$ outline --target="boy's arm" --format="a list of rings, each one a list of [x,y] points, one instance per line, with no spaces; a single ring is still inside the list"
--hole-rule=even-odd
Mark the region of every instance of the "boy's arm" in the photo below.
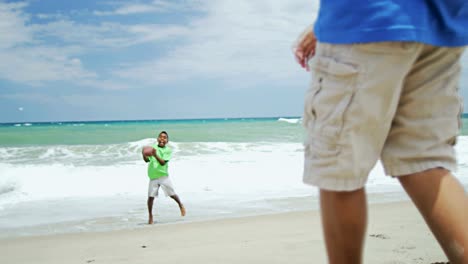
[[[146,163],[149,162],[148,156],[147,158],[145,155],[142,155],[143,159]]]
[[[165,165],[167,161],[166,161],[161,158],[155,153],[153,156],[156,158],[159,163],[159,164],[164,165]]]
[[[161,165],[165,165],[167,161],[163,159],[157,155],[157,152],[154,148],[153,155]]]

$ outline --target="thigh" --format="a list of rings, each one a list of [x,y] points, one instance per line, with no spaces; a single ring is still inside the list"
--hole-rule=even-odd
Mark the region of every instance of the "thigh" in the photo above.
[[[303,123],[306,129],[304,182],[329,190],[353,190],[361,188],[364,184],[370,171],[380,156],[388,132],[398,104],[402,84],[416,57],[421,45],[414,43],[391,42],[393,43],[379,43],[348,45],[335,45],[318,43],[316,54],[309,64],[312,72],[312,84],[306,95]]]
[[[462,111],[462,101],[459,95],[460,59],[464,48],[449,48],[425,46],[412,68],[405,81],[398,108],[395,115],[391,129],[382,152],[382,161],[387,174],[395,176],[410,174],[438,167],[443,167],[449,170],[456,170],[456,159],[454,147],[460,128],[460,118]]]
[[[167,196],[171,196],[176,194],[173,186],[172,182],[169,177],[162,177],[161,179],[160,177],[161,186],[163,190]]]
[[[160,184],[158,180],[159,179],[149,180],[148,191],[148,197],[157,197],[159,193]]]

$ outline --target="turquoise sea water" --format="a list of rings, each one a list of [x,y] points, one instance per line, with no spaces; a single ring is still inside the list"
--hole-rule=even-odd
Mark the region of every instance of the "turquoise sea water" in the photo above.
[[[170,223],[247,215],[312,209],[317,207],[317,189],[302,184],[303,150],[303,129],[300,117],[279,117],[275,118],[256,118],[128,121],[27,123],[0,124],[0,237],[10,236],[74,232],[129,228],[136,228],[146,221],[146,199],[147,186],[146,165],[142,160],[140,151],[143,146],[153,144],[158,133],[162,130],[168,131],[170,138],[169,147],[173,148],[173,158],[169,164],[170,176],[179,195],[187,207],[188,215],[182,219],[174,202],[162,196],[156,201],[157,223]],[[371,172],[366,187],[372,202],[408,199],[395,179],[385,176],[380,163]],[[459,178],[466,188],[468,184],[468,117],[466,114],[462,120],[463,126],[456,149],[459,161]]]
[[[162,130],[169,131],[171,141],[184,142],[295,142],[303,142],[303,132],[299,117],[277,118],[249,118],[217,119],[169,120],[115,121],[71,122],[25,123],[14,123],[0,124],[0,146],[49,145],[75,145],[84,144],[88,145],[111,144],[130,142],[148,138],[156,137],[158,132]],[[462,126],[461,135],[468,135],[468,113],[462,119]]]
[[[293,124],[299,124],[299,117],[290,118],[251,118],[217,119],[169,120],[116,121],[80,122],[19,123],[0,124],[0,146],[39,145],[65,145],[88,144],[112,144],[136,141],[146,138],[156,137],[159,131],[166,130],[170,135],[171,141],[184,142],[257,142],[261,141],[300,142],[302,138],[302,126]]]

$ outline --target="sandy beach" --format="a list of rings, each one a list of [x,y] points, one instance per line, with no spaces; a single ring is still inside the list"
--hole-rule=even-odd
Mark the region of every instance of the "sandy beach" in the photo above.
[[[136,229],[106,232],[82,233],[2,239],[0,245],[1,262],[10,264],[21,263],[93,263],[97,264],[112,263],[248,263],[327,263],[320,223],[320,214],[316,211],[307,211],[198,222],[156,225]],[[384,204],[369,205],[369,224],[366,238],[365,263],[433,263],[446,261],[446,258],[416,209],[410,202],[396,202]]]

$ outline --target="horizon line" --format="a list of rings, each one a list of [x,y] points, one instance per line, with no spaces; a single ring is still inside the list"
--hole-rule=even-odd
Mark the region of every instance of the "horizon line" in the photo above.
[[[158,119],[124,119],[118,120],[120,119],[96,120],[71,120],[63,121],[65,120],[53,121],[26,121],[4,122],[0,122],[1,125],[16,124],[29,124],[52,123],[68,123],[85,122],[89,123],[94,122],[128,122],[151,121],[182,121],[205,120],[212,120],[235,119],[263,119],[286,118],[300,118],[303,116],[252,116],[248,117],[213,117],[191,118],[178,118],[172,119],[168,118]]]
[[[47,121],[24,121],[4,122],[0,122],[0,125],[19,124],[31,124],[52,123],[69,123],[84,122],[89,123],[94,122],[98,123],[99,122],[127,122],[150,121],[182,121],[205,120],[212,120],[235,119],[263,119],[286,118],[302,118],[302,116],[290,116],[284,115],[286,116],[257,116],[235,117],[211,117],[189,118],[178,118],[170,119],[172,118],[152,119],[118,119],[86,120],[69,120]],[[468,112],[466,113],[461,113],[461,118],[468,118]]]

